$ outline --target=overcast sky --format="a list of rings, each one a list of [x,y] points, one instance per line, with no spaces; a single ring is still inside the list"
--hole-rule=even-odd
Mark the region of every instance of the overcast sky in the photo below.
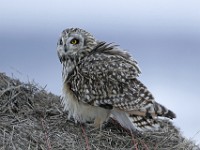
[[[22,0],[5,0],[7,1],[0,0],[0,72],[4,72],[9,76],[13,75],[21,80],[26,82],[33,80],[43,86],[47,85],[47,90],[58,95],[61,95],[61,66],[58,60],[56,50],[56,44],[61,31],[66,28],[73,27],[83,28],[93,34],[97,39],[109,42],[114,42],[130,52],[138,62],[142,72],[140,79],[150,90],[158,102],[173,110],[177,114],[177,118],[173,121],[176,126],[180,127],[184,135],[195,140],[200,144],[200,112],[200,100],[199,96],[200,92],[200,16],[200,0],[155,0],[96,0],[78,0],[74,1],[58,0],[36,0],[32,1]]]

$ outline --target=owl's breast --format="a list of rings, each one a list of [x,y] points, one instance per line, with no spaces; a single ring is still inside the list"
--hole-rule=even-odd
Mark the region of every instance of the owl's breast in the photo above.
[[[97,106],[93,106],[91,105],[78,100],[76,97],[76,96],[70,88],[69,84],[65,83],[64,82],[63,88],[62,103],[63,106],[65,111],[68,111],[68,118],[69,118],[73,117],[76,121],[85,122],[93,122],[94,120],[95,119],[100,117],[109,116],[110,112],[111,111]]]

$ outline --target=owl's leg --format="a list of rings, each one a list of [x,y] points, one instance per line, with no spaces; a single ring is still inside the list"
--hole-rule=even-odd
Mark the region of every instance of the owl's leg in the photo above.
[[[103,123],[108,120],[108,119],[110,115],[110,113],[108,113],[105,115],[97,116],[94,121],[94,122],[93,126],[97,129],[100,129],[101,130],[103,126]]]
[[[93,126],[95,127],[93,128],[100,129],[101,131],[102,127],[104,121],[100,119],[102,118],[98,117],[96,118],[95,118]]]
[[[89,131],[100,131],[101,133],[102,129],[104,120],[103,122],[100,117],[96,117],[98,118],[95,118],[94,123],[89,125],[89,126],[93,128]]]

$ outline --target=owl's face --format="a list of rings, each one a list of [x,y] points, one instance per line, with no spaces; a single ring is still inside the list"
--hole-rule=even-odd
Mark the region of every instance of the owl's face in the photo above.
[[[94,47],[96,45],[96,41],[92,35],[85,31],[81,29],[75,28],[69,28],[71,29],[67,29],[62,32],[57,44],[57,52],[61,62],[66,61],[70,58],[70,59],[74,59],[76,56],[85,51],[91,51]]]

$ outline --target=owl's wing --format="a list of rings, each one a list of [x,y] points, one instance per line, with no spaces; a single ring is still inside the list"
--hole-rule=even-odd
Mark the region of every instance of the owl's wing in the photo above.
[[[152,117],[159,116],[165,116],[170,118],[174,118],[174,114],[170,111],[170,112],[163,106],[155,102],[153,97],[151,93],[147,89],[136,77],[139,75],[140,71],[135,60],[127,53],[115,47],[104,43],[100,43],[90,54],[83,58],[82,62],[78,65],[76,67],[70,78],[67,81],[78,100],[91,105],[96,106],[103,107],[107,109],[111,109],[116,108],[120,110],[127,111],[131,115],[146,116],[148,115]]]

